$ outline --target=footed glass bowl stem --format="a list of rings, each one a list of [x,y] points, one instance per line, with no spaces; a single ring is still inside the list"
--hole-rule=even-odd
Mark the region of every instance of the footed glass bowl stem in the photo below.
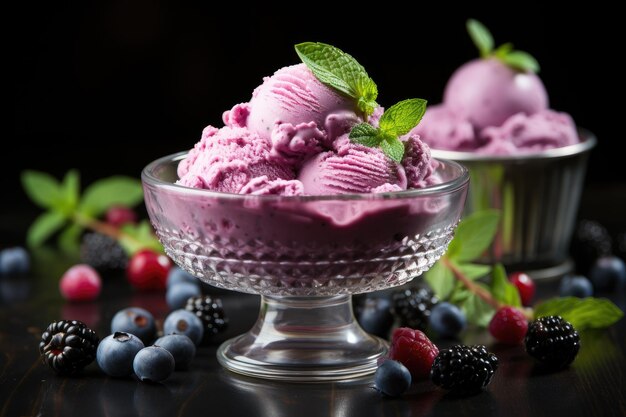
[[[341,380],[356,378],[370,374],[376,369],[378,359],[386,354],[387,348],[386,342],[365,332],[357,323],[353,314],[350,294],[324,297],[288,297],[262,296],[259,318],[251,330],[244,334],[227,341],[220,346],[217,356],[221,364],[231,371],[251,376],[273,379],[296,381],[318,381]]]

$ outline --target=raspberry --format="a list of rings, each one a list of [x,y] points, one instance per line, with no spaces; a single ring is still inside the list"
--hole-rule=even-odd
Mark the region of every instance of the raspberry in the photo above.
[[[518,344],[523,341],[528,329],[528,323],[523,313],[519,309],[507,306],[499,309],[489,323],[489,331],[494,338],[500,342],[507,344]]]
[[[101,292],[101,279],[99,274],[91,266],[84,264],[80,264],[72,267],[65,272],[59,283],[60,292],[65,299],[71,301],[88,301],[95,300]]]
[[[578,333],[571,324],[563,319],[559,316],[546,316],[535,320],[530,323],[527,334],[525,338],[525,345],[527,353],[536,359],[539,363],[548,368],[555,369],[560,369],[566,367],[573,362],[580,348],[580,339]]]
[[[419,330],[407,328],[397,328],[393,333],[389,354],[390,358],[400,362],[410,371],[413,381],[427,378],[430,372],[433,361],[439,352],[438,348],[434,345],[424,333]]]

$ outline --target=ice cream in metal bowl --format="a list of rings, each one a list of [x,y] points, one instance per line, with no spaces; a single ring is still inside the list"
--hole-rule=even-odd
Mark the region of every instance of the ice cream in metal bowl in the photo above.
[[[326,195],[322,196],[245,195],[190,188],[176,184],[178,166],[186,154],[176,154],[159,159],[146,167],[142,176],[148,213],[167,254],[182,268],[214,286],[263,296],[258,321],[250,331],[223,344],[218,351],[218,360],[229,370],[248,375],[273,379],[318,381],[354,378],[375,372],[377,360],[386,353],[386,342],[364,332],[355,321],[351,306],[351,294],[378,290],[404,284],[428,269],[445,251],[463,210],[469,179],[467,170],[456,162],[440,160],[434,173],[440,180],[438,184],[418,189],[385,193]]]

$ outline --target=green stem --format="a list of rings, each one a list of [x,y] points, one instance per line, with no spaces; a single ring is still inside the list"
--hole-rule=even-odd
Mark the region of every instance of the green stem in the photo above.
[[[457,279],[466,287],[471,291],[496,310],[503,306],[503,304],[496,300],[489,291],[488,291],[474,283],[473,281],[466,277],[460,269],[446,257],[442,257],[442,261],[446,267],[450,269],[455,277]]]

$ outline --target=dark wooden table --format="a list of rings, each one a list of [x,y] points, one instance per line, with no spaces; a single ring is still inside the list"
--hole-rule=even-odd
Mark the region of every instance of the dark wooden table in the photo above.
[[[40,361],[38,347],[40,335],[49,322],[62,318],[82,320],[95,329],[102,338],[108,334],[110,320],[117,310],[131,305],[147,308],[161,321],[168,314],[163,293],[140,294],[132,291],[121,275],[106,277],[103,294],[96,303],[72,304],[62,302],[57,287],[59,277],[71,261],[47,249],[35,254],[34,268],[30,276],[19,279],[0,278],[0,416],[165,416],[169,415],[252,416],[495,416],[518,417],[543,416],[626,416],[626,319],[607,330],[583,333],[582,350],[572,367],[556,373],[546,374],[537,371],[521,346],[512,348],[496,345],[486,331],[470,330],[463,337],[464,343],[484,343],[498,355],[501,365],[486,391],[468,398],[452,398],[428,382],[418,383],[400,399],[382,398],[372,387],[372,378],[350,383],[301,384],[273,382],[240,376],[223,370],[217,362],[215,355],[218,342],[248,330],[256,319],[259,297],[219,291],[230,319],[229,330],[211,346],[200,348],[190,371],[176,373],[162,385],[146,384],[131,378],[117,379],[107,377],[92,363],[81,376],[69,378],[59,377]],[[554,283],[541,285],[540,298],[555,294]],[[623,309],[626,305],[623,294],[614,299]],[[595,194],[592,202],[583,206],[583,210],[598,203]],[[605,219],[609,224],[615,220],[621,212],[617,211],[615,218]]]

